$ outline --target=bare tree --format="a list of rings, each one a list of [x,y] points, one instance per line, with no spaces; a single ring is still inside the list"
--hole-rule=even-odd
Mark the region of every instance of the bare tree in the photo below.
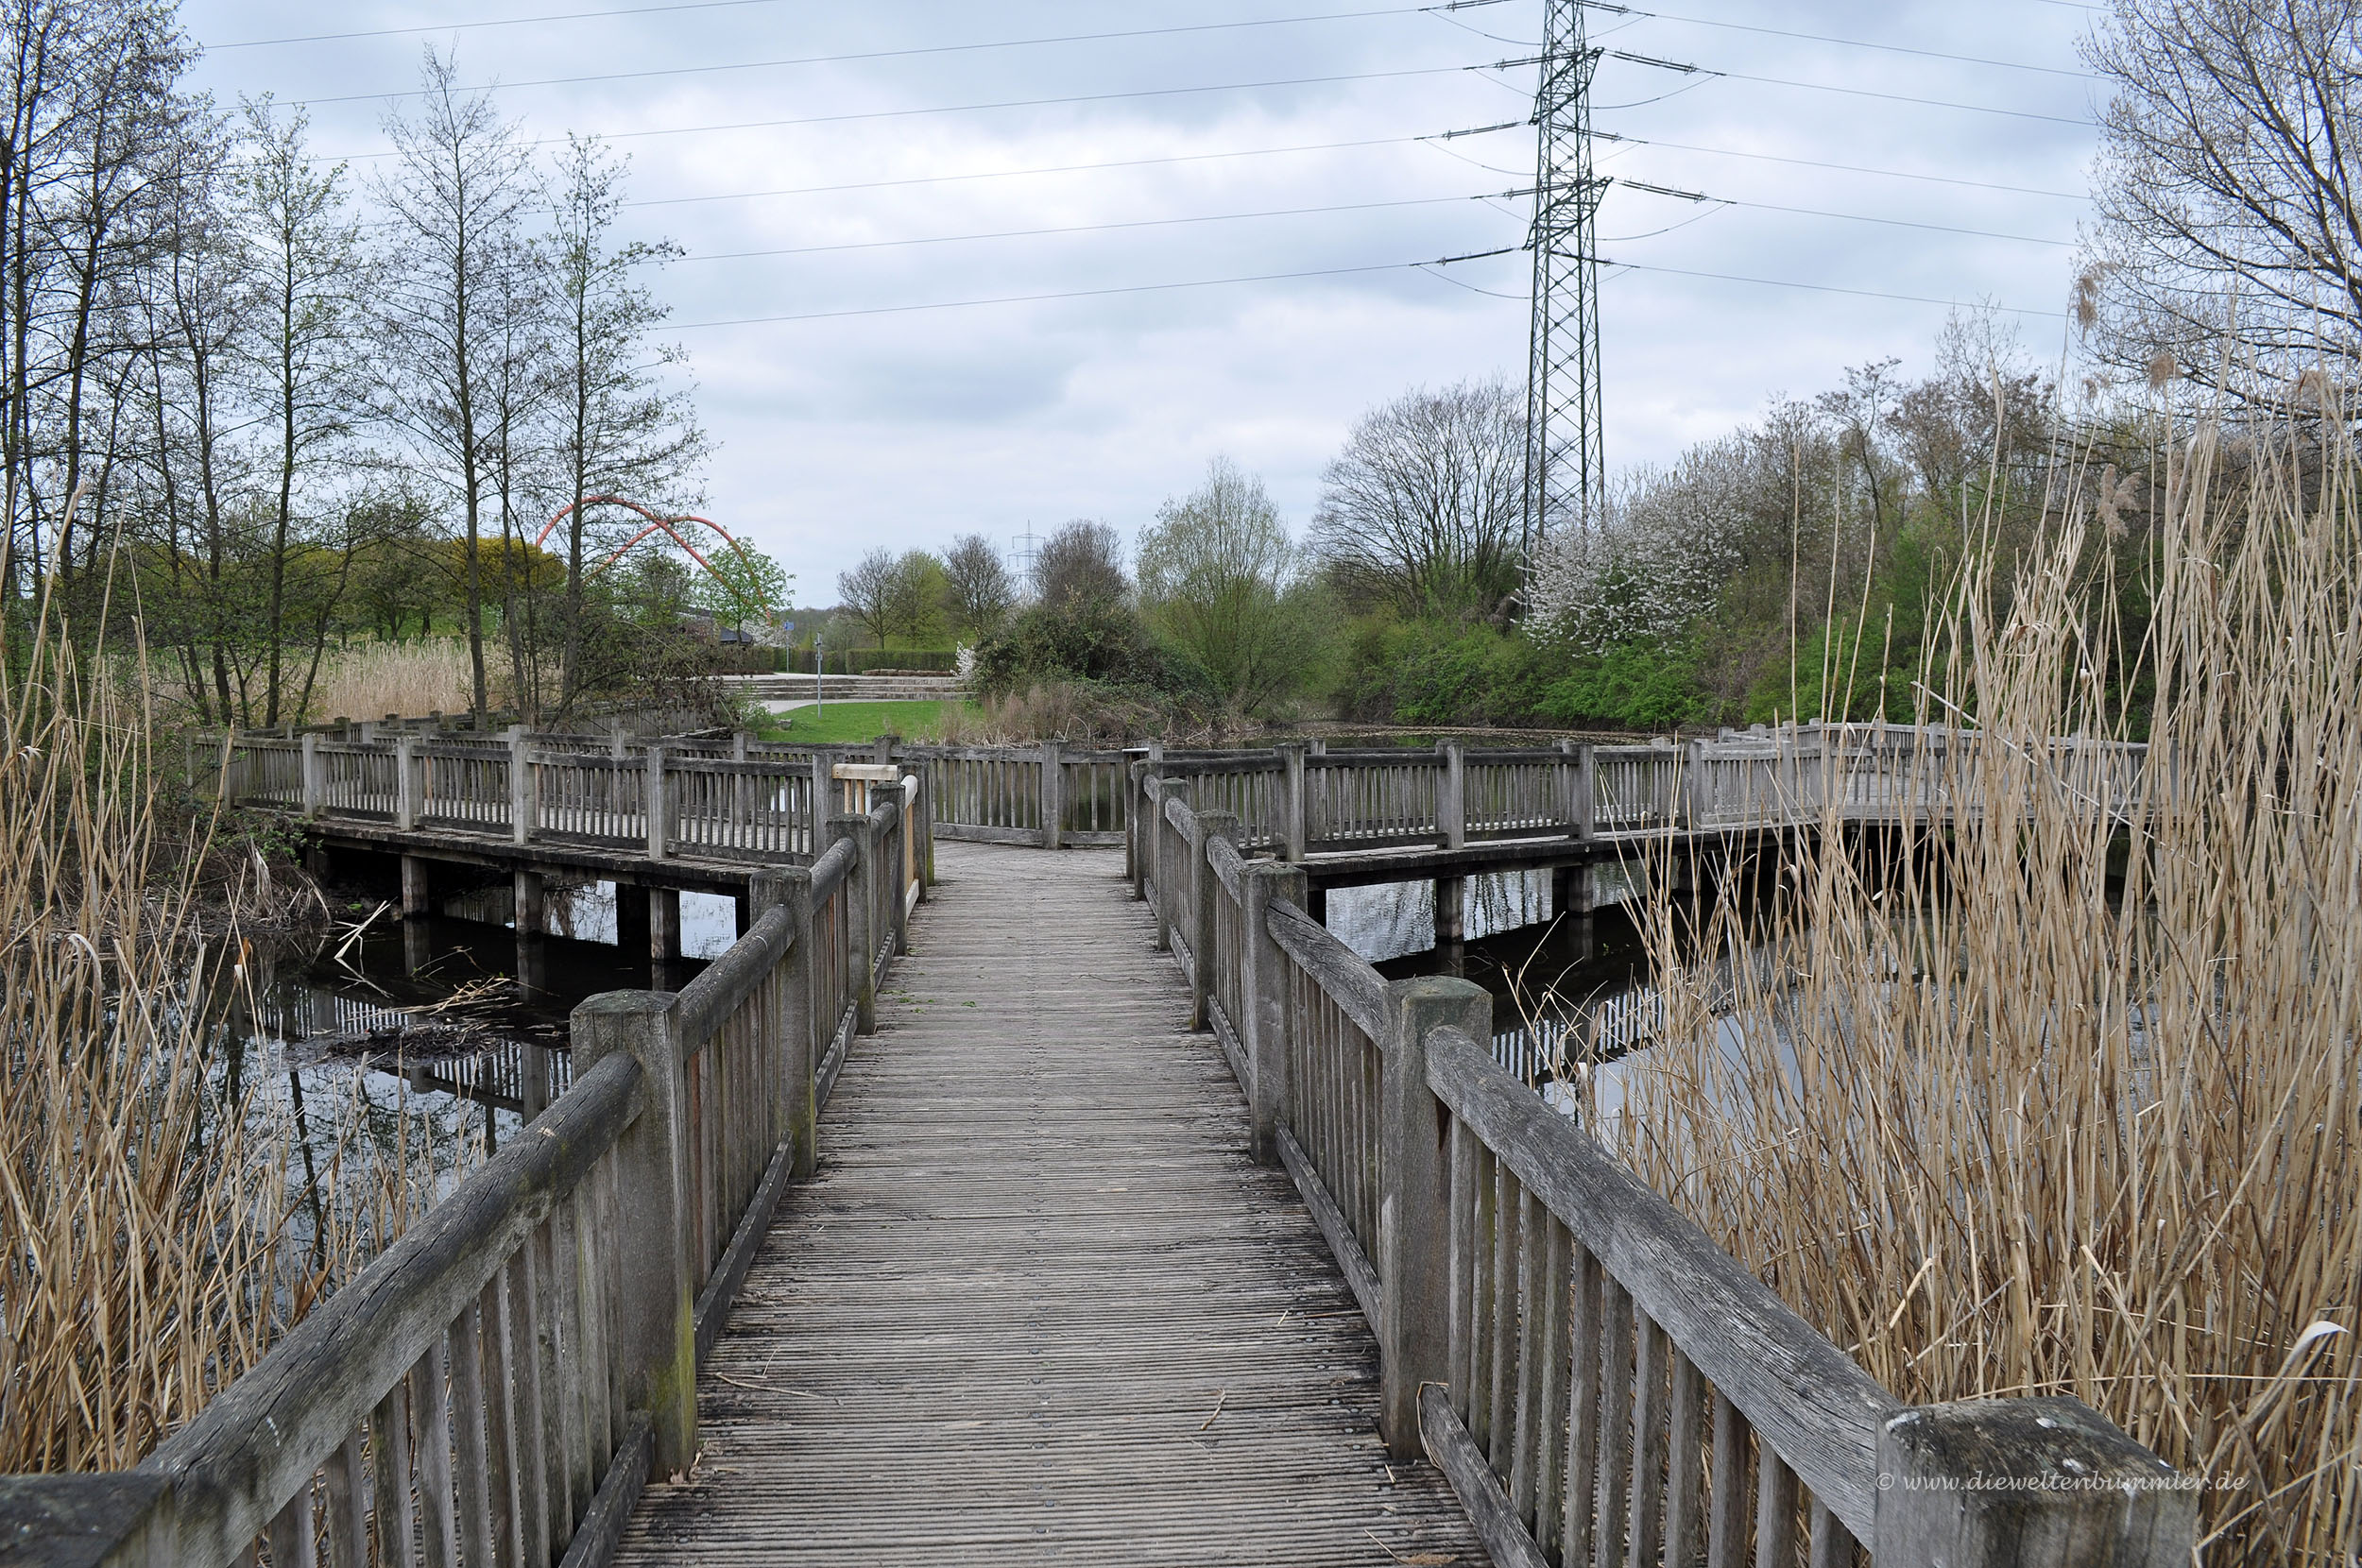
[[[1015,600],[1015,585],[999,554],[982,535],[969,534],[959,537],[943,562],[949,585],[951,610],[961,629],[971,638],[984,636],[999,627]]]
[[[1080,518],[1064,524],[1040,546],[1034,570],[1036,594],[1044,605],[1058,608],[1103,605],[1121,602],[1129,595],[1131,585],[1121,564],[1121,540],[1114,528],[1103,521]]]
[[[844,609],[882,644],[894,621],[897,558],[886,549],[881,548],[870,550],[853,569],[839,573],[838,589]]]
[[[1312,521],[1312,548],[1349,600],[1389,605],[1404,615],[1497,611],[1516,588],[1516,544],[1522,499],[1524,435],[1523,395],[1498,379],[1456,384],[1436,392],[1417,389],[1365,414],[1324,475],[1324,492]]]
[[[354,332],[361,286],[359,226],[347,214],[342,164],[317,168],[306,151],[307,118],[300,109],[282,121],[268,97],[246,104],[246,152],[233,177],[233,203],[242,232],[239,261],[249,291],[253,336],[247,346],[248,370],[273,426],[275,483],[271,498],[262,633],[265,656],[264,724],[281,722],[290,549],[299,526],[299,501],[318,505],[327,499],[298,484],[310,478],[309,462],[351,431]],[[316,626],[314,647],[325,633],[324,616]]]
[[[388,118],[385,128],[397,157],[371,183],[385,214],[384,281],[378,293],[384,413],[431,460],[428,469],[458,504],[463,534],[463,588],[472,673],[472,704],[479,722],[489,704],[483,639],[484,591],[481,547],[484,506],[497,484],[499,382],[504,361],[503,272],[526,259],[519,233],[536,192],[514,128],[500,119],[487,95],[461,96],[453,61],[428,49],[423,67],[424,94],[417,119]]]
[[[585,621],[587,499],[597,494],[618,494],[652,503],[681,489],[709,449],[686,392],[668,392],[657,382],[655,368],[678,364],[679,352],[647,341],[667,312],[636,279],[640,270],[680,254],[670,243],[614,243],[613,230],[621,210],[625,163],[596,138],[570,136],[557,161],[552,234],[554,330],[557,345],[554,443],[567,520],[563,537],[567,576],[561,614],[561,706],[573,700],[580,687]]]
[[[2090,240],[2078,309],[2104,358],[2161,383],[2176,376],[2251,392],[2258,371],[2269,385],[2328,360],[2350,377],[2362,349],[2362,14],[2336,0],[2116,0],[2114,17],[2085,43],[2085,60],[2112,87],[2094,196],[2097,225]]]

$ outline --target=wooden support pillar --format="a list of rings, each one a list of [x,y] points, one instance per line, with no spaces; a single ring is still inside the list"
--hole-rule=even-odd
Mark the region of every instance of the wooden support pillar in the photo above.
[[[1464,913],[1466,883],[1464,877],[1435,878],[1433,884],[1433,942],[1436,952],[1448,954],[1463,946],[1465,940]]]
[[[404,922],[402,927],[403,942],[404,973],[414,975],[427,967],[434,956],[429,926],[424,919]]]
[[[333,876],[334,864],[333,856],[325,845],[317,842],[307,844],[304,853],[304,863],[307,873],[317,882],[325,883]]]
[[[1551,912],[1554,917],[1572,919],[1589,919],[1593,912],[1593,886],[1592,868],[1587,862],[1558,865],[1551,870]]]
[[[520,1047],[518,1094],[522,1119],[529,1124],[546,1110],[552,1099],[553,1075],[550,1050],[545,1047],[524,1044]]]
[[[1485,1050],[1491,1047],[1492,1000],[1481,988],[1465,980],[1423,977],[1388,982],[1386,999],[1389,1026],[1381,1065],[1380,1185],[1377,1269],[1381,1283],[1380,1431],[1391,1457],[1403,1461],[1420,1457],[1419,1390],[1427,1383],[1448,1384],[1453,1376],[1449,1355],[1448,1117],[1427,1082],[1427,1035],[1446,1024],[1462,1029]]]
[[[542,873],[522,868],[515,871],[513,877],[513,928],[521,935],[542,935],[546,930],[545,883]]]
[[[648,955],[653,962],[671,963],[681,959],[680,894],[676,888],[652,888],[647,891],[649,945]]]
[[[431,898],[429,862],[425,858],[403,854],[400,859],[401,891],[401,912],[405,917],[430,913]]]
[[[521,991],[527,996],[539,995],[547,990],[547,937],[539,929],[521,926],[515,931],[516,957],[515,963],[516,981]]]
[[[756,917],[751,889],[740,889],[733,892],[734,932],[736,937],[743,938],[748,933]]]
[[[649,1413],[654,1428],[653,1475],[683,1475],[697,1455],[695,1292],[690,1256],[689,1129],[671,997],[625,990],[591,997],[574,1010],[569,1024],[575,1071],[584,1076],[611,1054],[627,1053],[641,1065],[642,1108],[617,1141],[615,1191],[621,1210],[610,1240],[624,1250],[615,1274],[621,1285],[611,1353],[622,1370],[627,1405]]]
[[[620,956],[629,962],[650,952],[650,917],[649,890],[638,885],[616,882],[615,887],[617,943]]]
[[[1242,1046],[1251,1069],[1247,1092],[1251,1122],[1251,1153],[1257,1163],[1274,1167],[1281,1163],[1276,1139],[1289,1104],[1288,1038],[1290,966],[1287,957],[1270,933],[1268,909],[1276,902],[1303,907],[1307,880],[1302,869],[1258,861],[1245,866],[1242,885],[1245,932],[1241,993],[1246,1016],[1246,1038]]]
[[[1326,926],[1328,902],[1328,889],[1323,885],[1311,884],[1307,887],[1304,908],[1312,918]]]

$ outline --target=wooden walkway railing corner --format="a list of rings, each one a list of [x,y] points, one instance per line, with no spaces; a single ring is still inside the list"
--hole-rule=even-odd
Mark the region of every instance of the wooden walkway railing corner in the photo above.
[[[1498,1565],[1693,1563],[1829,1567],[1870,1554],[1883,1565],[2046,1568],[2091,1563],[2180,1568],[2190,1560],[2198,1501],[2182,1476],[2074,1398],[1998,1399],[1907,1408],[1672,1207],[1492,1058],[1491,997],[1471,981],[1440,977],[1387,981],[1302,909],[1303,867],[1240,856],[1241,825],[1226,810],[1194,810],[1154,760],[1135,769],[1143,806],[1129,871],[1191,986],[1193,1021],[1216,1034],[1249,1101],[1257,1157],[1285,1165],[1325,1235],[1381,1347],[1381,1436],[1397,1458],[1425,1455],[1446,1473]]]
[[[604,1563],[648,1477],[685,1471],[697,1450],[695,1378],[783,1190],[813,1170],[818,1116],[854,1035],[873,1030],[876,987],[903,945],[918,839],[910,815],[919,789],[877,790],[867,811],[829,818],[827,845],[811,866],[756,870],[749,931],[677,993],[617,991],[587,999],[572,1014],[573,1082],[540,1116],[130,1473],[0,1477],[0,1561],[54,1568],[229,1567],[267,1556],[271,1567]]]

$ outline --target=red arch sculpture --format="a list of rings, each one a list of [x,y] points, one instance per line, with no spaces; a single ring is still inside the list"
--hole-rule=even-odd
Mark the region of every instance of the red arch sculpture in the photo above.
[[[727,581],[711,563],[674,528],[674,523],[698,523],[719,535],[752,571],[752,564],[736,539],[712,520],[687,514],[667,518],[636,502],[619,496],[602,495],[582,498],[582,507],[609,503],[628,508],[647,520],[646,525],[591,570],[602,571],[636,545],[660,530],[710,576],[727,585]],[[531,541],[538,549],[551,533],[576,506],[573,502],[560,508]],[[766,612],[771,608],[756,586],[759,601]]]

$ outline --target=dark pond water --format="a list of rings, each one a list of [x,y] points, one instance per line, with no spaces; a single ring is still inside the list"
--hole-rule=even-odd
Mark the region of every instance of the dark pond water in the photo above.
[[[1463,882],[1463,944],[1439,948],[1434,941],[1436,884],[1423,880],[1332,890],[1327,898],[1326,927],[1389,979],[1443,974],[1467,978],[1494,995],[1495,1057],[1531,1082],[1561,1077],[1570,1058],[1593,1052],[1610,1058],[1650,1038],[1656,1011],[1645,947],[1629,910],[1641,891],[1618,867],[1592,867],[1592,912],[1586,918],[1554,909],[1549,872],[1512,872],[1469,878]]]

